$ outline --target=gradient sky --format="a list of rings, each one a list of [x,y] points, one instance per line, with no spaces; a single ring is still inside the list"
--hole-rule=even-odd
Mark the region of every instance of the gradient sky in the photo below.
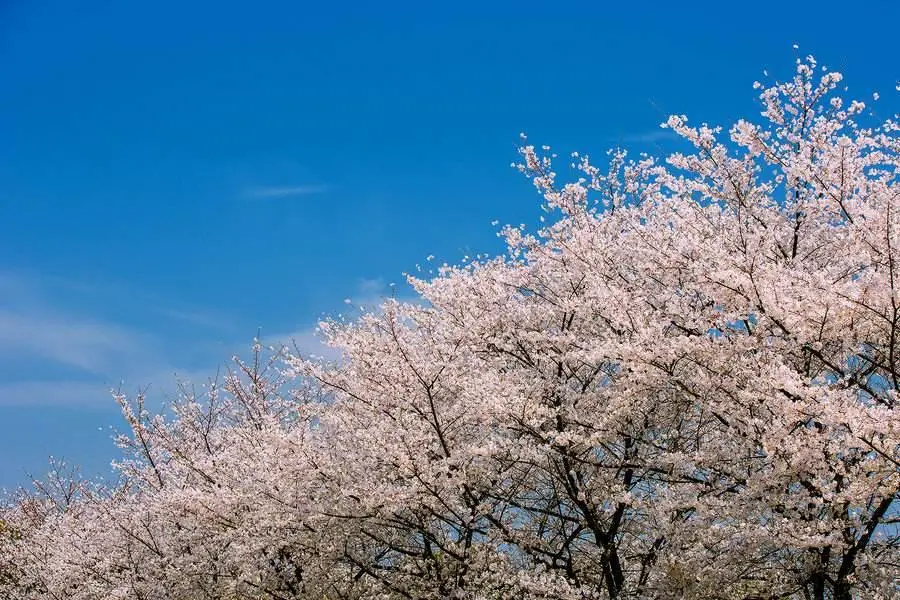
[[[103,471],[115,453],[107,426],[120,424],[107,390],[122,381],[127,392],[150,383],[159,394],[171,389],[176,374],[201,381],[234,352],[244,353],[260,326],[265,340],[292,336],[311,349],[316,319],[342,310],[344,298],[375,300],[430,253],[445,261],[501,249],[490,221],[535,223],[539,201],[529,183],[510,168],[520,130],[562,152],[577,150],[599,154],[613,144],[656,153],[673,144],[657,127],[668,113],[687,113],[694,122],[722,123],[759,113],[751,85],[765,70],[782,79],[792,71],[795,44],[846,75],[851,95],[869,100],[873,91],[890,92],[900,74],[895,36],[900,10],[897,1],[793,3],[665,2],[451,2],[446,8],[424,7],[433,3],[243,2],[0,1],[0,486],[13,486],[45,472],[49,454],[83,465],[88,474]]]

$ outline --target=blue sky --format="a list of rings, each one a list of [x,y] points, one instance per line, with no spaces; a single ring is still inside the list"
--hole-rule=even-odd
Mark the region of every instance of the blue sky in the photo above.
[[[120,423],[107,390],[122,381],[127,391],[150,383],[159,394],[171,389],[175,375],[202,380],[233,353],[246,351],[259,326],[268,340],[294,336],[311,349],[316,319],[343,310],[343,299],[374,300],[432,253],[441,261],[501,249],[490,221],[535,223],[539,202],[529,184],[509,168],[521,130],[536,143],[599,154],[613,144],[656,153],[672,144],[656,127],[670,113],[687,113],[692,120],[722,123],[757,112],[751,83],[766,69],[782,78],[792,70],[793,43],[846,75],[851,94],[868,99],[873,91],[889,92],[900,75],[894,30],[900,15],[898,2],[800,3],[657,2],[445,3],[447,8],[425,7],[431,3],[184,2],[42,1],[0,1],[0,466],[0,486],[16,485],[46,470],[48,454],[65,458],[92,473],[102,471],[115,454],[107,426]]]

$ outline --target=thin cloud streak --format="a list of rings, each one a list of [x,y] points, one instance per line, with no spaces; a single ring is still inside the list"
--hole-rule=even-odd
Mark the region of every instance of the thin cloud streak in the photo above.
[[[0,339],[0,357],[5,366],[0,371],[0,405],[42,405],[55,404],[88,405],[110,400],[109,390],[122,383],[130,390],[149,384],[167,383],[177,371],[172,365],[196,362],[187,358],[184,351],[173,357],[167,350],[165,339],[160,333],[141,329],[87,313],[60,300],[68,299],[71,286],[55,281],[48,288],[48,277],[24,277],[0,271]],[[201,320],[198,315],[177,313],[166,317]]]
[[[312,184],[308,185],[291,186],[259,187],[251,188],[245,191],[245,196],[251,198],[276,198],[299,197],[312,195],[322,193],[328,191],[329,186],[324,184]]]
[[[15,311],[0,307],[0,356],[16,355],[22,358],[44,359],[91,373],[103,374],[126,358],[147,358],[149,341],[137,333],[114,324],[42,312],[29,312]]]

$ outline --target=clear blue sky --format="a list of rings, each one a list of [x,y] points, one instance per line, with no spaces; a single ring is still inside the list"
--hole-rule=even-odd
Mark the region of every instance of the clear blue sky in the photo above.
[[[862,98],[891,91],[900,72],[895,38],[900,2],[643,2],[445,3],[446,10],[427,3],[245,2],[151,2],[5,0],[0,9],[0,487],[22,483],[25,471],[42,474],[51,453],[100,472],[115,454],[106,426],[120,423],[106,390],[124,379],[126,391],[150,383],[159,391],[171,390],[174,374],[203,379],[224,359],[247,348],[258,327],[271,339],[296,334],[305,345],[318,317],[342,310],[344,298],[374,299],[430,253],[446,261],[500,249],[490,221],[534,223],[539,203],[530,185],[509,167],[520,130],[560,151],[601,152],[614,143],[652,152],[668,147],[656,126],[669,112],[686,113],[694,120],[721,123],[757,112],[751,83],[766,69],[782,78],[792,70],[793,43],[846,75],[851,92]]]

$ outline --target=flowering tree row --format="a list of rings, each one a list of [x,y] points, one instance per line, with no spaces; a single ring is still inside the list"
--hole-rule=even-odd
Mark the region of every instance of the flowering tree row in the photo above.
[[[861,101],[844,102],[837,91],[842,76],[800,59],[792,80],[760,87],[762,117],[723,130],[673,116],[663,125],[683,139],[686,150],[661,159],[611,152],[600,169],[588,156],[571,155],[574,176],[565,181],[553,171],[554,154],[523,143],[518,169],[534,182],[551,217],[538,233],[507,226],[505,255],[443,267],[433,279],[410,278],[417,302],[390,301],[356,319],[325,322],[321,333],[343,358],[332,363],[257,348],[254,359],[198,393],[188,389],[166,415],[148,413],[141,400],[118,397],[132,431],[119,441],[130,457],[118,465],[121,481],[102,487],[60,475],[7,504],[0,529],[0,597],[69,600],[154,599],[663,599],[888,598],[900,596],[900,417],[900,127],[894,118],[877,120]]]

